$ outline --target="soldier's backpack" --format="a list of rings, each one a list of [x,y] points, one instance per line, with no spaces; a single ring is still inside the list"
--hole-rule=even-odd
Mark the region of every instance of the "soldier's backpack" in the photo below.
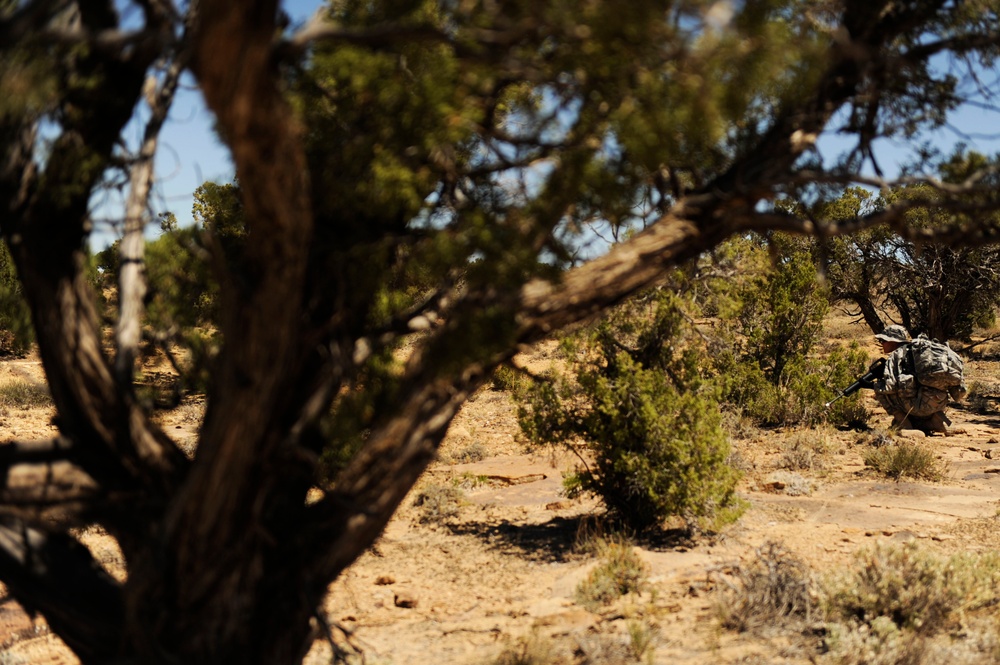
[[[910,343],[909,347],[912,355],[916,377],[920,384],[941,390],[948,390],[963,384],[964,363],[960,356],[956,353],[946,344],[928,338],[924,335],[920,335]]]

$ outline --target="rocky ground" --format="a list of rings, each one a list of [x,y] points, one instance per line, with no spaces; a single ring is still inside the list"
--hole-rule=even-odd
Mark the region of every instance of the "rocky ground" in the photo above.
[[[318,642],[306,662],[329,663],[332,649],[364,656],[364,662],[394,664],[575,662],[588,663],[648,662],[674,664],[815,662],[817,650],[804,635],[738,633],[720,627],[718,607],[739,569],[755,559],[766,543],[778,543],[817,576],[851,566],[858,552],[880,545],[910,542],[943,555],[958,551],[981,552],[996,550],[1000,463],[1000,415],[990,398],[977,398],[976,409],[954,409],[953,420],[967,432],[948,438],[903,432],[903,436],[932,450],[946,472],[943,481],[893,481],[877,476],[864,466],[861,434],[826,428],[791,430],[748,430],[733,442],[745,474],[740,491],[751,507],[739,521],[720,534],[690,540],[669,534],[633,544],[649,575],[644,591],[602,608],[586,607],[577,599],[576,588],[599,561],[592,546],[602,535],[598,504],[591,500],[567,500],[561,493],[561,474],[574,463],[569,455],[551,451],[527,451],[517,431],[513,403],[507,393],[484,388],[454,422],[440,456],[398,512],[381,539],[332,588],[324,609],[331,628],[331,642]],[[75,663],[70,653],[47,630],[42,619],[28,617],[12,600],[0,605],[0,663]],[[0,409],[3,437],[43,437],[51,431],[47,407]],[[195,404],[166,418],[163,425],[181,441],[193,442],[199,407]],[[82,536],[101,562],[118,575],[123,574],[115,544],[94,530]],[[0,363],[0,381],[41,380],[37,361],[29,359]],[[967,366],[968,379],[988,386],[999,380],[997,362],[973,359]],[[996,652],[982,649],[962,662],[993,662]],[[870,424],[886,428],[888,416],[876,415]],[[539,351],[533,362],[544,362],[551,349]]]

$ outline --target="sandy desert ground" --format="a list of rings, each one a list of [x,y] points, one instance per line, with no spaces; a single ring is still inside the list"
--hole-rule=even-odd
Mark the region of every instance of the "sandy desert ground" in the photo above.
[[[814,663],[816,651],[783,634],[764,636],[727,631],[719,625],[717,605],[742,564],[752,561],[765,543],[778,543],[818,575],[850,566],[858,551],[880,544],[912,542],[940,554],[993,551],[1000,545],[1000,413],[992,401],[980,400],[977,411],[955,408],[951,417],[967,433],[947,438],[903,433],[931,449],[948,470],[943,481],[890,481],[875,475],[863,465],[861,434],[832,429],[751,430],[732,442],[745,473],[740,492],[752,507],[723,533],[690,540],[669,534],[636,542],[633,549],[647,566],[648,584],[643,592],[594,611],[577,602],[575,590],[598,560],[586,544],[601,529],[594,500],[570,500],[561,495],[561,476],[574,462],[564,451],[528,451],[517,429],[514,404],[509,394],[487,388],[477,394],[454,422],[440,455],[376,544],[332,587],[325,608],[335,645],[362,650],[365,663],[408,664],[530,662],[527,645],[550,652],[552,662],[606,663],[635,662],[693,665],[724,663]],[[0,606],[0,663],[70,664],[77,661],[47,630],[42,619],[29,617],[10,599]],[[0,411],[3,438],[44,436],[52,432],[49,409],[8,407]],[[182,442],[193,443],[199,407],[195,404],[164,417],[164,427]],[[42,381],[37,358],[0,362],[0,380]],[[113,543],[95,530],[83,536],[100,561],[118,576],[124,573]],[[996,383],[1000,362],[973,359],[967,365],[968,380]],[[786,469],[789,450],[807,447],[815,457],[793,470]],[[331,645],[318,641],[306,662],[330,663]],[[638,631],[649,642],[639,658],[630,648]],[[887,428],[889,417],[877,413],[870,425]],[[543,362],[552,354],[549,346],[530,361]]]

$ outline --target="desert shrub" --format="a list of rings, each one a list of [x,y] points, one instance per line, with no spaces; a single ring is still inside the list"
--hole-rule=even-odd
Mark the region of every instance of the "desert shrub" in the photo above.
[[[778,627],[792,622],[809,620],[815,608],[811,578],[808,567],[777,542],[768,542],[756,550],[756,557],[747,564],[739,567],[736,574],[736,585],[724,594],[716,607],[723,627],[741,632],[757,632]]]
[[[767,542],[757,553],[757,557],[737,570],[735,583],[718,598],[716,606],[723,627],[766,635],[778,631],[793,633],[817,619],[824,620],[825,636],[821,650],[812,662],[847,665],[944,665],[995,662],[997,656],[993,609],[1000,598],[1000,556],[994,553],[976,554],[961,553],[947,558],[921,549],[913,544],[878,547],[860,552],[851,566],[816,581],[805,566],[779,545]],[[984,633],[972,634],[976,622],[988,624]]]
[[[835,398],[840,390],[845,388],[866,371],[868,364],[867,354],[855,343],[846,348],[835,348],[823,358],[801,357],[786,359],[781,375],[775,381],[754,357],[740,354],[734,347],[715,354],[715,366],[720,378],[724,400],[753,422],[763,426],[828,423],[836,426],[859,428],[865,427],[872,414],[862,404],[860,393],[838,400],[827,409],[824,405]]]
[[[830,629],[826,647],[828,653],[824,661],[844,665],[925,665],[927,661],[927,645],[925,639],[910,632],[901,630],[888,617],[878,617],[862,630],[852,630],[851,627],[835,624]]]
[[[934,481],[942,479],[945,474],[945,467],[935,456],[933,452],[925,446],[910,442],[902,441],[871,448],[863,452],[863,459],[865,466],[888,478],[898,480],[904,477]]]
[[[808,430],[794,435],[783,446],[782,454],[776,463],[776,468],[794,471],[823,469],[826,465],[826,456],[831,452],[831,444],[828,438],[819,430]]]
[[[479,462],[488,457],[488,451],[485,445],[478,441],[473,441],[461,449],[451,454],[450,461],[455,464]]]
[[[10,379],[0,383],[0,408],[15,408],[26,409],[51,405],[52,401],[48,389],[45,385],[21,379]]]
[[[30,314],[14,264],[5,242],[0,242],[0,355],[22,355],[35,339]]]
[[[418,491],[414,499],[413,506],[421,508],[419,520],[422,523],[439,523],[458,515],[464,502],[465,495],[461,488],[451,484],[428,483]]]
[[[507,365],[500,365],[494,371],[491,377],[490,387],[495,391],[514,392],[523,388],[526,384],[526,378],[516,369]]]
[[[505,645],[501,652],[494,661],[494,665],[552,665],[563,661],[559,656],[555,645],[550,638],[540,635],[537,631],[533,632]]]
[[[730,446],[721,425],[720,409],[713,388],[701,374],[706,364],[703,349],[688,328],[673,293],[658,291],[624,305],[599,324],[566,342],[571,370],[569,375],[554,374],[551,381],[538,383],[522,397],[519,410],[520,426],[533,444],[564,444],[571,448],[583,445],[587,466],[567,476],[565,486],[571,496],[585,491],[601,498],[610,513],[631,529],[640,530],[654,526],[671,516],[681,517],[690,528],[715,528],[738,517],[743,508],[734,491],[740,474],[726,463]]]
[[[648,566],[638,557],[629,541],[620,538],[603,541],[599,547],[600,562],[578,586],[575,592],[576,603],[594,611],[612,603],[619,598],[630,593],[640,593],[645,587],[648,575]]]
[[[830,620],[871,626],[881,618],[890,620],[896,628],[928,635],[948,631],[967,613],[995,605],[1000,599],[1000,557],[993,553],[985,555],[960,554],[945,558],[909,544],[904,546],[878,547],[859,553],[856,564],[849,570],[827,580],[824,596],[824,609]]]
[[[871,415],[861,406],[860,395],[840,400],[828,410],[823,407],[867,368],[868,357],[855,343],[847,348],[835,348],[821,358],[813,356],[829,306],[826,290],[819,279],[808,243],[775,233],[766,239],[753,237],[737,240],[744,245],[743,269],[751,276],[728,288],[734,316],[722,328],[723,336],[712,353],[713,365],[720,378],[724,401],[734,406],[760,426],[825,423],[860,427]],[[768,245],[778,259],[772,262],[762,260],[768,253]]]

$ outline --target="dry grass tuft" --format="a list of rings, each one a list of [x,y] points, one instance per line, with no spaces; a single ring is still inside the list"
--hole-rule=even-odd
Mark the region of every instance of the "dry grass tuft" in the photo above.
[[[809,620],[815,608],[813,598],[811,577],[807,566],[795,557],[779,543],[768,542],[756,550],[756,558],[737,570],[737,583],[719,602],[717,609],[723,626],[732,630],[757,633],[768,632],[793,623],[800,623]]]
[[[493,662],[494,665],[554,665],[565,661],[559,656],[555,645],[551,639],[541,635],[537,632],[533,632],[507,644]]]
[[[412,505],[421,509],[419,519],[420,523],[440,523],[459,515],[465,502],[465,495],[462,489],[452,484],[429,483],[418,491]]]
[[[596,611],[612,603],[622,596],[632,593],[641,593],[647,584],[648,568],[635,552],[630,542],[622,538],[602,541],[598,548],[601,561],[577,587],[575,597],[577,603],[592,611]]]
[[[947,469],[946,465],[936,458],[933,452],[923,445],[903,441],[866,450],[863,454],[864,464],[882,476],[896,480],[907,478],[938,481],[945,477]]]
[[[22,410],[53,405],[47,386],[43,384],[15,378],[0,382],[0,408],[7,409],[17,408]]]

